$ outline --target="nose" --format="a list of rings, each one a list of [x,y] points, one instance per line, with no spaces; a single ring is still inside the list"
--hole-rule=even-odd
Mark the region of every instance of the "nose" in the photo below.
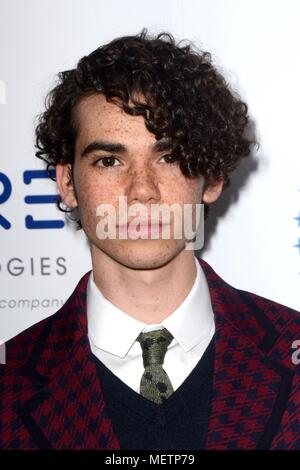
[[[157,177],[151,169],[140,169],[133,172],[128,178],[128,183],[126,193],[128,203],[137,203],[145,204],[153,202],[154,203],[159,201],[161,197]]]

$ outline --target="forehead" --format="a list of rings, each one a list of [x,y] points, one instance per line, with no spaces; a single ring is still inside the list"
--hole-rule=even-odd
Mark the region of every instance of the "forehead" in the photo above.
[[[75,108],[75,116],[77,127],[78,137],[90,138],[95,137],[95,133],[99,136],[100,132],[103,137],[107,137],[113,133],[119,137],[129,137],[134,133],[147,134],[155,139],[154,135],[149,132],[145,126],[145,124],[143,116],[132,116],[126,113],[119,105],[114,102],[109,102],[106,100],[106,96],[101,93],[97,93],[82,98]],[[114,100],[118,101],[115,97]]]

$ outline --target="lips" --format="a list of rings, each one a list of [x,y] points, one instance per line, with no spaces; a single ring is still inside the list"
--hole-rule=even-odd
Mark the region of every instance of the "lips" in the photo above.
[[[133,235],[135,239],[135,237],[145,236],[149,237],[153,236],[156,238],[157,234],[159,235],[162,233],[163,227],[170,224],[155,223],[151,222],[153,223],[143,223],[130,225],[130,223],[125,225],[119,226],[119,232],[122,233],[128,233],[130,237],[131,236]]]
[[[129,226],[133,228],[146,227],[151,228],[151,226],[156,226],[160,225],[160,226],[165,225],[167,224],[162,224],[162,222],[160,221],[150,221],[135,223],[131,225],[132,221],[125,224],[117,226],[121,228],[128,227],[130,227]]]

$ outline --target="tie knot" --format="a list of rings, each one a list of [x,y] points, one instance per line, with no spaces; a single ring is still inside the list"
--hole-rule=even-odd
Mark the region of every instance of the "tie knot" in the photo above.
[[[158,365],[162,365],[164,361],[165,356],[167,349],[173,338],[172,334],[165,328],[163,329],[142,333],[141,332],[136,341],[140,342],[143,353],[143,359],[144,367],[155,364]]]

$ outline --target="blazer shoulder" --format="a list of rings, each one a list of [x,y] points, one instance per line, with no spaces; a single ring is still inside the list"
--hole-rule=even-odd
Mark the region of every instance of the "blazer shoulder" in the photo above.
[[[51,348],[55,351],[57,344],[67,342],[75,338],[74,331],[80,329],[81,323],[85,324],[86,294],[86,287],[90,272],[84,274],[62,307],[52,314],[29,327],[7,341],[5,343],[6,362],[1,369],[7,372],[17,369],[27,363],[33,351],[37,355],[36,348],[37,343],[42,349]]]
[[[298,324],[300,320],[300,312],[292,308],[268,298],[246,290],[237,289],[241,297],[245,303],[250,309],[253,313],[257,313],[268,318],[273,324],[278,326],[282,328],[287,324],[294,321]]]
[[[8,340],[4,344],[6,360],[4,367],[5,370],[10,369],[16,369],[26,363],[33,349],[38,338],[39,338],[43,331],[47,329],[47,328],[53,320],[53,317],[59,313],[58,311],[46,318],[32,325]]]
[[[249,332],[250,325],[255,336],[254,328],[257,334],[266,332],[271,327],[276,328],[278,332],[282,331],[286,325],[292,323],[299,324],[300,316],[300,312],[292,308],[248,290],[244,290],[227,282],[218,274],[214,270],[204,259],[198,257],[201,266],[205,273],[211,295],[212,303],[215,313],[219,314],[219,318],[227,317],[234,324],[241,327],[243,331]],[[260,325],[258,330],[257,325]]]

